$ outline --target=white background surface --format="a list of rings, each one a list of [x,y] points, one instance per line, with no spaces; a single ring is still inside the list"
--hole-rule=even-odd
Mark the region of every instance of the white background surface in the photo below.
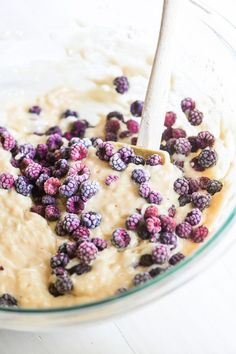
[[[235,264],[236,254],[236,245],[196,279],[160,301],[130,314],[125,315],[117,319],[107,321],[81,329],[67,329],[62,332],[46,333],[37,333],[33,334],[0,330],[0,354],[14,354],[20,352],[24,354],[55,354],[74,353],[128,354],[132,353],[143,354],[236,354],[236,268]],[[223,12],[227,16],[236,22],[234,9],[235,1],[211,1],[206,2],[214,3],[214,7],[218,6],[219,12]],[[231,230],[232,237],[236,237],[236,228]],[[38,4],[34,1],[36,9]]]

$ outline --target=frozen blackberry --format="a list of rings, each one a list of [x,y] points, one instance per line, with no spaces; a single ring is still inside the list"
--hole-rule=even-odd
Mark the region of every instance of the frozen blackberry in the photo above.
[[[39,164],[34,162],[32,163],[31,163],[26,167],[25,171],[25,175],[31,180],[36,180],[39,176],[41,172],[42,168],[43,167]]]
[[[93,242],[93,244],[97,247],[98,251],[102,251],[107,248],[108,244],[107,241],[101,238],[97,237],[94,238],[93,239],[92,237],[91,242]]]
[[[187,118],[191,125],[196,126],[200,125],[202,123],[203,119],[203,113],[196,109],[195,109],[193,110],[192,110],[188,113]]]
[[[67,277],[68,275],[68,273],[66,269],[62,267],[55,267],[57,268],[53,268],[52,273],[54,275],[57,277]]]
[[[41,160],[45,159],[48,151],[48,147],[47,144],[38,144],[36,148],[36,155],[37,159]]]
[[[223,186],[222,182],[221,182],[217,180],[210,180],[207,185],[207,189],[206,187],[208,193],[212,195],[214,195],[216,193],[220,192],[222,190]]]
[[[55,197],[48,195],[44,195],[41,200],[43,205],[45,206],[50,205],[54,205],[56,204],[56,200]]]
[[[113,183],[116,182],[119,178],[118,176],[114,175],[110,175],[106,177],[105,182],[106,185],[109,186]]]
[[[176,227],[176,233],[179,237],[184,238],[189,238],[192,231],[192,227],[190,223],[186,222],[183,222],[179,224]]]
[[[196,136],[191,136],[189,137],[188,138],[188,139],[191,145],[191,152],[197,152],[199,149],[198,141]]]
[[[159,241],[160,243],[170,246],[170,250],[174,249],[175,247],[176,249],[177,243],[177,237],[175,233],[169,232],[163,232],[160,234]]]
[[[55,164],[53,170],[53,177],[60,178],[64,177],[67,173],[69,169],[69,167],[68,163],[66,159],[59,159]]]
[[[199,185],[201,189],[206,190],[209,182],[211,181],[209,177],[207,177],[203,176],[199,178]]]
[[[1,174],[0,175],[0,188],[3,189],[9,190],[10,189],[14,186],[14,179],[13,175],[12,175],[9,173],[3,173]]]
[[[199,180],[198,179],[188,178],[187,178],[189,185],[189,194],[191,194],[198,191],[200,188]]]
[[[176,223],[174,219],[173,218],[166,215],[160,215],[159,218],[161,222],[161,226],[162,232],[168,232],[172,233],[174,232],[176,227]]]
[[[130,236],[125,229],[119,228],[118,228],[113,231],[111,240],[113,245],[118,248],[120,249],[124,249],[125,248],[130,244],[131,238]]]
[[[36,179],[36,183],[35,183],[38,188],[40,189],[44,189],[44,183],[47,182],[45,181],[51,177],[49,175],[45,173],[41,173],[37,180]]]
[[[70,213],[77,214],[81,213],[84,210],[85,206],[84,201],[78,196],[73,196],[69,198],[68,199],[66,203],[66,211]]]
[[[209,232],[208,228],[205,226],[200,226],[198,227],[192,231],[191,236],[190,236],[192,241],[196,243],[199,243],[204,241],[204,240],[207,236]]]
[[[0,307],[4,308],[11,307],[17,307],[17,300],[11,295],[7,293],[6,293],[0,296]]]
[[[46,142],[47,145],[49,150],[51,151],[55,151],[55,150],[60,148],[63,144],[63,141],[61,135],[56,133],[57,134],[54,134],[50,135]]]
[[[98,252],[98,250],[94,243],[93,243],[89,241],[83,241],[79,246],[77,252],[77,256],[80,260],[82,262],[86,264],[92,263],[90,262],[94,260],[95,260]]]
[[[201,219],[201,215],[202,215],[201,211],[197,208],[195,208],[191,210],[187,215],[185,219],[186,223],[187,221],[191,226],[195,226],[200,223]]]
[[[112,118],[116,118],[121,121],[124,122],[124,118],[123,114],[117,111],[113,111],[109,113],[108,112],[106,119],[107,117],[107,121],[108,120]]]
[[[140,100],[137,100],[133,102],[130,107],[130,111],[133,116],[137,117],[141,117],[143,108],[144,102]]]
[[[121,148],[116,152],[119,153],[120,157],[125,164],[128,164],[131,160],[131,158],[135,156],[134,150],[132,148],[128,147],[123,147]]]
[[[106,132],[105,137],[105,139],[103,140],[108,141],[116,141],[118,140],[117,133],[110,132]]]
[[[162,195],[158,192],[151,191],[149,194],[148,198],[148,202],[152,204],[155,204],[160,205],[163,199]]]
[[[45,218],[49,221],[55,221],[59,219],[60,217],[60,211],[58,207],[54,205],[47,205],[45,209]]]
[[[105,125],[105,131],[106,133],[110,133],[117,134],[117,132],[118,132],[120,128],[120,124],[119,120],[112,118],[114,119],[107,120],[106,124]]]
[[[31,107],[30,107],[28,111],[30,113],[38,115],[40,114],[42,110],[40,106],[36,105],[35,105]]]
[[[198,157],[198,164],[203,168],[207,168],[211,167],[215,165],[217,161],[217,154],[215,150],[209,149],[204,149],[200,154]]]
[[[151,190],[151,189],[147,183],[141,183],[139,187],[139,192],[140,196],[144,198],[148,198],[150,194]]]
[[[86,227],[84,226],[80,226],[75,230],[73,231],[72,236],[75,241],[79,241],[79,242],[87,240],[88,242],[90,234],[90,230]]]
[[[126,222],[126,226],[128,230],[136,231],[135,230],[137,229],[141,219],[142,219],[142,218],[141,214],[137,213],[135,213],[131,215],[127,218]]]
[[[175,113],[170,111],[171,112],[167,112],[165,116],[165,117],[164,125],[168,128],[168,127],[172,127],[175,123],[176,122],[176,118],[177,118]]]
[[[185,178],[178,178],[174,183],[174,191],[180,195],[187,195],[189,191],[189,183],[187,179]]]
[[[59,248],[58,249],[58,253],[63,253],[67,255],[70,259],[73,259],[76,255],[77,248],[78,246],[76,242],[74,243],[70,243],[64,242],[66,243],[61,244]]]
[[[30,211],[39,215],[43,217],[45,216],[45,206],[38,204],[37,205],[33,205],[30,209]]]
[[[80,190],[79,192],[82,200],[85,202],[90,199],[99,191],[100,187],[99,183],[95,181],[92,181],[88,180],[84,182],[83,182],[80,188]]]
[[[60,221],[56,224],[55,231],[58,236],[66,236],[67,232],[67,230],[66,232],[63,226],[63,222],[61,221]]]
[[[26,157],[27,158],[34,159],[35,155],[36,155],[36,151],[35,147],[31,144],[27,144],[29,143],[25,144],[21,144],[18,149],[18,153],[20,156],[20,158]]]
[[[185,195],[181,195],[178,199],[180,208],[181,207],[182,207],[186,205],[187,204],[191,203],[192,199],[192,196],[189,194]]]
[[[28,178],[24,176],[19,176],[15,181],[15,188],[17,192],[18,193],[24,196],[29,196],[31,194],[33,187],[33,186],[30,182]]]
[[[63,228],[66,232],[71,233],[77,229],[80,225],[80,220],[76,214],[68,213],[64,218],[62,221],[62,224]]]
[[[175,151],[177,154],[181,154],[186,156],[190,154],[191,150],[191,145],[187,138],[178,138],[180,139],[176,139],[174,146]]]
[[[69,277],[58,277],[54,285],[54,286],[56,290],[59,294],[59,295],[63,295],[69,293],[73,290],[73,283]]]
[[[98,214],[100,213],[89,211],[91,212],[87,212],[83,214],[82,213],[81,220],[82,222],[84,226],[85,226],[89,229],[93,229],[99,226],[101,222],[102,218],[101,214]]]
[[[176,209],[175,205],[172,205],[168,210],[168,216],[172,218],[176,215]]]
[[[202,172],[206,169],[204,167],[200,166],[200,165],[198,161],[198,157],[197,156],[193,158],[190,162],[190,164],[193,169],[198,172]]]
[[[151,277],[149,273],[147,272],[143,272],[136,274],[133,280],[133,281],[134,286],[137,286],[145,284],[147,281],[151,279]]]
[[[156,268],[152,268],[149,272],[150,276],[153,278],[157,277],[158,276],[166,270],[160,267],[154,267]]]
[[[92,268],[89,264],[81,263],[79,263],[68,269],[67,270],[70,275],[77,274],[75,275],[80,275],[90,272]]]
[[[161,156],[157,154],[152,154],[154,155],[151,155],[147,158],[146,163],[146,164],[151,166],[162,165],[163,163],[162,157]]]
[[[130,131],[126,130],[125,130],[121,132],[120,131],[119,137],[120,139],[124,139],[132,136],[132,133]],[[134,144],[132,143],[131,143],[132,145]]]
[[[127,164],[125,164],[123,160],[122,160],[120,155],[119,153],[115,153],[110,159],[109,163],[112,168],[117,171],[122,171],[126,169],[127,168]]]
[[[62,113],[62,118],[74,117],[77,118],[79,117],[79,115],[77,111],[73,111],[73,110],[68,109]]]
[[[116,77],[113,82],[113,84],[115,87],[115,89],[118,93],[123,94],[129,90],[129,82],[127,77],[125,76],[119,76],[121,77]]]
[[[61,266],[61,267],[65,267],[69,262],[69,258],[67,254],[63,253],[59,253],[57,254],[51,258],[50,263],[51,268],[55,268]]]
[[[173,129],[174,128],[170,127],[168,128],[167,128],[163,131],[162,136],[162,141],[166,141],[166,143],[169,139],[173,138]]]
[[[173,266],[175,265],[184,259],[186,257],[181,253],[179,252],[171,256],[169,260],[169,264]]]
[[[184,98],[181,102],[181,108],[184,113],[188,113],[189,111],[194,110],[196,105],[195,101],[191,98],[187,97],[188,98]]]
[[[161,222],[159,218],[157,217],[150,217],[145,220],[146,226],[149,233],[154,234],[159,233],[161,230]]]
[[[141,256],[139,262],[139,266],[148,267],[154,264],[153,263],[152,255],[148,254],[145,254]]]
[[[83,138],[85,134],[87,127],[88,129],[89,124],[87,120],[76,120],[76,121],[72,123],[72,126],[70,132],[72,136],[72,137],[76,137]]]
[[[44,185],[44,190],[46,194],[51,195],[56,195],[58,191],[61,184],[60,180],[57,178],[51,177],[45,180],[43,187]]]
[[[131,156],[130,163],[132,163],[136,165],[145,165],[145,160],[142,156],[136,155],[132,157]]]
[[[9,133],[7,132],[5,132],[1,134],[0,139],[0,140],[2,144],[3,149],[7,151],[9,151],[13,150],[16,145],[16,141],[13,136]]]
[[[155,246],[152,252],[152,258],[154,263],[159,264],[163,264],[168,260],[169,256],[169,250],[167,246],[163,244],[158,244],[160,245]]]
[[[105,161],[109,161],[112,155],[114,154],[115,150],[113,145],[107,142],[102,142],[104,143],[99,144],[98,149],[96,153],[96,154],[99,158],[100,159]]]
[[[138,235],[142,240],[146,240],[150,239],[152,235],[151,235],[147,229],[147,228],[146,224],[141,222],[138,227],[137,231]]]
[[[201,210],[201,211],[208,207],[210,203],[211,199],[211,195],[207,193],[208,194],[204,194],[199,192],[196,192],[192,194],[192,202],[194,206],[195,207]]]
[[[150,180],[150,174],[149,172],[142,169],[134,169],[132,172],[131,178],[137,183],[139,184],[147,182]]]
[[[139,123],[133,119],[129,119],[126,123],[128,131],[133,134],[137,134],[139,131]]]
[[[187,136],[186,131],[180,128],[173,128],[172,131],[172,138],[175,139],[186,138]]]
[[[198,147],[201,149],[205,149],[207,147],[212,147],[214,145],[215,141],[215,137],[208,131],[202,131],[198,133],[197,138]]]
[[[59,192],[62,197],[66,197],[68,198],[72,196],[77,192],[78,188],[78,184],[75,178],[71,177],[67,177],[62,186],[59,188]]]

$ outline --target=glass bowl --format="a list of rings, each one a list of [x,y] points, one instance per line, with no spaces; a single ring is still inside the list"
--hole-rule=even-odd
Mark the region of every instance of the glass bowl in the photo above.
[[[84,43],[78,43],[73,47],[69,44],[76,42],[76,35],[86,27],[83,22],[89,23],[90,28],[102,27],[101,33],[112,41],[113,36],[120,35],[121,40],[130,40],[137,37],[152,41],[151,59],[155,49],[155,39],[157,35],[161,11],[161,2],[150,0],[138,3],[134,2],[96,1],[96,6],[92,0],[85,2],[69,0],[71,1],[53,2],[41,1],[36,7],[34,2],[26,4],[22,1],[13,1],[15,6],[7,5],[3,8],[3,20],[0,26],[0,48],[1,52],[0,67],[0,106],[14,98],[34,97],[38,94],[59,85],[77,85],[76,72],[76,56]],[[176,40],[172,85],[178,91],[179,97],[170,97],[170,107],[175,107],[182,97],[193,96],[198,101],[205,103],[209,114],[223,118],[223,124],[235,136],[236,131],[234,95],[236,91],[236,81],[233,75],[236,68],[236,43],[235,28],[228,20],[199,2],[185,1],[182,5]],[[128,292],[99,301],[81,305],[62,308],[40,309],[14,309],[8,308],[0,310],[0,328],[20,330],[47,330],[63,326],[80,325],[120,314],[157,300],[171,292],[199,273],[217,257],[234,241],[233,235],[228,231],[235,219],[236,209],[235,166],[233,163],[229,168],[226,184],[225,200],[213,234],[193,253],[182,262],[144,285],[130,290]],[[235,155],[232,137],[226,147],[227,154]],[[69,61],[66,72],[60,71],[60,64]],[[132,25],[131,27],[129,15],[133,9]],[[39,22],[35,21],[35,15],[42,20]],[[52,20],[51,13],[55,11],[56,14]],[[97,39],[103,41],[103,37],[98,35]],[[48,67],[52,68],[48,74]]]

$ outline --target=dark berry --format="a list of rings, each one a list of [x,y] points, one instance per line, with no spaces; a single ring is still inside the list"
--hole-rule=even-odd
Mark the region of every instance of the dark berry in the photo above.
[[[169,256],[169,250],[167,246],[162,244],[155,246],[152,252],[152,258],[154,263],[158,264],[162,264],[166,262],[168,260]]]
[[[116,247],[120,249],[122,249],[126,248],[129,244],[131,240],[130,236],[125,229],[119,228],[118,228],[114,230],[112,234],[112,244]]]
[[[174,183],[174,188],[175,192],[179,194],[180,195],[187,195],[189,191],[189,183],[187,179],[183,178],[178,178]]]
[[[88,180],[84,182],[83,182],[80,188],[80,190],[79,192],[82,200],[85,202],[90,199],[99,191],[100,187],[99,183],[95,181],[92,181]]]
[[[215,165],[217,161],[217,154],[215,150],[209,149],[204,149],[200,154],[198,157],[198,163],[201,167],[206,168],[207,168],[211,167]]]
[[[141,214],[137,213],[135,213],[131,215],[127,218],[126,222],[126,226],[128,230],[136,231],[135,230],[137,229],[141,219],[142,219],[142,218]]]
[[[134,169],[132,172],[131,178],[137,183],[139,184],[143,183],[148,182],[150,178],[150,174],[149,172],[142,169]]]
[[[47,207],[46,205],[45,212],[45,218],[49,221],[55,221],[59,219],[60,217],[60,211],[58,207],[54,205],[48,205]]]
[[[76,214],[75,214],[70,213],[66,215],[62,221],[62,225],[64,230],[69,233],[71,233],[77,229],[80,225],[80,220]]]
[[[137,100],[133,102],[130,107],[130,111],[133,116],[137,117],[141,117],[142,115],[142,113],[144,102],[140,100]]]
[[[172,138],[177,139],[182,138],[186,138],[187,135],[185,130],[184,130],[180,128],[176,128],[172,129]]]
[[[157,277],[159,275],[164,272],[164,269],[159,267],[156,267],[152,269],[149,271],[150,276],[153,278]]]
[[[27,196],[31,194],[33,187],[33,186],[30,182],[28,178],[24,176],[19,176],[15,181],[15,188],[17,192],[18,193],[24,196]]]
[[[199,181],[198,179],[188,178],[187,181],[188,179],[189,187],[189,194],[191,194],[198,191],[200,187],[199,185]]]
[[[191,145],[187,138],[178,138],[180,139],[176,139],[174,146],[175,151],[177,154],[181,154],[187,156],[191,151]]]
[[[205,194],[198,192],[196,192],[192,194],[192,202],[194,206],[202,211],[203,210],[209,206],[211,199],[211,195],[209,194]]]
[[[76,111],[72,111],[74,110],[67,109],[67,110],[63,112],[62,117],[63,118],[73,117],[78,118],[79,116],[78,112]]]
[[[173,266],[175,265],[184,259],[185,257],[182,253],[178,252],[180,253],[177,253],[171,256],[171,258],[169,260],[169,264]]]
[[[195,101],[191,98],[187,97],[188,98],[184,98],[181,102],[181,108],[184,113],[188,113],[189,111],[194,110],[196,105]]]
[[[211,181],[210,178],[203,176],[199,178],[199,185],[201,189],[206,190],[209,182]]]
[[[163,163],[162,157],[161,156],[157,154],[152,154],[154,155],[151,155],[147,158],[146,163],[146,164],[151,166],[162,165]]]
[[[184,238],[189,238],[192,231],[192,226],[187,222],[183,222],[179,224],[176,227],[176,233],[179,237]]]
[[[144,272],[136,274],[133,280],[134,287],[135,286],[137,286],[142,285],[147,282],[147,281],[151,279],[151,277],[149,273],[147,272]]]
[[[196,136],[191,136],[189,137],[188,138],[188,139],[191,145],[191,152],[197,152],[199,149],[198,141]]]
[[[78,264],[68,269],[67,270],[70,275],[71,275],[75,274],[80,275],[90,272],[92,268],[89,264],[83,263],[79,263],[81,264]]]
[[[17,307],[17,300],[11,295],[7,293],[6,293],[0,296],[0,307],[6,308],[9,307]]]
[[[119,120],[112,118],[114,119],[107,120],[106,124],[105,125],[105,130],[106,132],[110,132],[116,134],[120,128],[120,124]]]
[[[83,214],[82,213],[81,220],[82,222],[84,226],[85,226],[89,229],[93,229],[99,226],[102,220],[102,217],[100,213],[89,211],[91,212],[87,212]]]
[[[107,117],[107,121],[108,120],[112,118],[116,118],[121,121],[124,122],[124,118],[123,114],[117,111],[113,111],[109,113],[108,112],[106,119]]]
[[[123,160],[122,160],[120,155],[119,153],[115,153],[110,159],[109,163],[112,168],[117,171],[122,171],[126,169],[127,168],[127,164],[125,164]]]
[[[128,91],[129,87],[129,82],[126,76],[119,76],[121,77],[116,77],[113,82],[114,85],[117,92],[121,94],[123,94]]]
[[[152,265],[153,263],[152,255],[148,254],[145,254],[141,256],[139,262],[139,266],[148,267]]]
[[[98,251],[97,247],[92,242],[88,241],[83,241],[79,246],[77,252],[77,256],[81,261],[82,262],[87,264],[91,263],[91,261],[95,260],[97,255]]]
[[[136,155],[132,157],[131,156],[130,163],[132,163],[136,165],[145,165],[145,160],[142,156]]]
[[[199,227],[193,230],[190,237],[193,242],[198,243],[203,242],[204,240],[207,236],[209,232],[208,228],[205,226],[199,226]]]
[[[41,108],[40,106],[36,105],[33,106],[29,108],[29,113],[35,114],[38,115],[40,114],[42,109]]]
[[[67,254],[63,253],[59,253],[57,254],[51,258],[50,263],[51,268],[55,268],[61,266],[61,267],[65,267],[69,262],[69,258]]]
[[[173,218],[166,215],[161,215],[159,216],[161,223],[161,228],[163,232],[171,232],[171,233],[175,231],[176,225],[176,223],[174,219]]]
[[[108,244],[107,241],[101,238],[97,237],[93,238],[91,240],[96,247],[97,247],[98,251],[102,251],[107,248]]]
[[[55,288],[60,295],[63,295],[72,291],[73,289],[73,284],[70,278],[68,277],[58,277],[54,285]]]
[[[187,214],[187,215],[185,219],[185,221],[189,223],[191,226],[195,226],[200,223],[201,219],[201,215],[202,215],[201,211],[197,208],[196,208],[192,210]]]
[[[151,191],[148,196],[148,202],[152,204],[155,204],[160,205],[163,199],[162,195],[158,192]]]
[[[116,152],[119,153],[120,157],[125,164],[128,164],[135,155],[134,150],[132,148],[128,147],[123,147],[121,148]]]
[[[203,119],[203,113],[196,109],[192,110],[190,110],[189,114],[188,112],[187,118],[191,125],[196,126],[200,125],[202,123]]]
[[[217,180],[210,180],[207,185],[207,192],[212,195],[214,195],[216,193],[220,192],[222,190],[223,186],[222,182],[221,182]]]
[[[185,195],[181,195],[178,199],[180,208],[181,207],[182,207],[186,205],[187,204],[191,203],[192,199],[192,196],[189,194]]]
[[[139,132],[139,123],[133,119],[131,119],[126,122],[126,123],[128,131],[132,133],[133,134],[135,134]]]
[[[139,192],[140,196],[144,198],[148,198],[150,194],[151,190],[151,189],[147,183],[141,183],[139,187]]]
[[[207,147],[212,147],[214,145],[215,141],[215,137],[208,131],[200,131],[197,136],[197,140],[199,148],[204,149]]]
[[[169,232],[163,232],[160,234],[159,241],[159,242],[163,244],[171,246],[170,247],[170,249],[172,249],[176,248],[177,244],[177,235],[176,237],[175,233]]]
[[[59,188],[59,192],[62,197],[66,197],[68,198],[72,196],[77,192],[78,188],[78,184],[75,178],[71,177],[67,177],[63,184]]]

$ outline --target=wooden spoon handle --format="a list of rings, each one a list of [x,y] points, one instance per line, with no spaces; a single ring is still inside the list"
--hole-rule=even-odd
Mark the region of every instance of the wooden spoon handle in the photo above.
[[[167,105],[170,81],[171,67],[171,53],[176,21],[178,3],[182,0],[163,0],[163,11],[158,42],[150,78],[146,95],[139,134],[137,144],[138,146],[149,149],[158,150],[160,146],[164,120]]]

